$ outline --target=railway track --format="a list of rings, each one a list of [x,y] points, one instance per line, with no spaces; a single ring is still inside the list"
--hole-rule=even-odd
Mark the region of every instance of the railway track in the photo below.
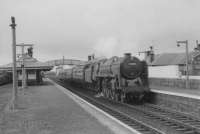
[[[198,131],[199,133],[200,131],[200,119],[198,119],[195,117],[193,117],[189,115],[182,113],[170,110],[166,108],[161,108],[161,107],[150,104],[144,104],[146,105],[142,106],[144,109],[147,108],[150,110],[151,108],[152,112],[153,112],[161,115],[166,117],[170,117],[171,118],[179,121],[187,125],[191,126],[191,128]]]
[[[162,133],[175,134],[175,133],[179,134],[200,134],[200,120],[197,119],[182,113],[179,113],[153,105],[149,104],[139,105],[134,105],[126,104],[105,99],[97,99],[89,97],[89,96],[77,91],[70,89],[81,97],[108,113],[118,119],[142,133],[146,134],[158,134]],[[57,82],[61,85],[65,87],[65,85],[64,84],[58,81]]]
[[[133,128],[138,131],[142,133],[143,134],[164,134],[164,133],[144,123],[138,120],[137,120],[130,116],[117,110],[118,109],[114,109],[98,101],[97,100],[90,97],[80,92],[75,91],[71,89],[69,90],[71,91],[82,98],[99,108],[104,111],[116,118],[122,122]],[[59,81],[55,81],[59,84],[64,87],[65,87],[65,85]]]
[[[132,113],[142,116],[147,119],[154,123],[156,122],[156,126],[158,124],[160,124],[160,126],[166,126],[166,128],[172,128],[170,130],[171,132],[167,132],[169,133],[173,133],[196,134],[200,134],[200,128],[199,130],[200,125],[200,121],[197,119],[193,118],[190,116],[185,114],[179,113],[177,113],[173,111],[161,108],[160,107],[148,104],[147,104],[140,106],[134,106],[127,104],[122,104],[125,105],[131,110],[126,111],[121,108],[121,110],[122,110],[128,114],[132,115]],[[154,126],[154,124],[150,123],[150,124]],[[171,130],[175,130],[173,131],[172,131]]]

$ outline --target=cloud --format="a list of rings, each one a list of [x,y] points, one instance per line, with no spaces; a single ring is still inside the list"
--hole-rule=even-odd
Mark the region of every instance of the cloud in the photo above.
[[[34,54],[39,60],[52,60],[48,58],[62,57],[64,54],[66,58],[70,58],[74,57],[78,59],[86,59],[88,54],[95,53],[109,57],[116,55],[121,56],[126,52],[130,52],[136,55],[138,51],[148,49],[150,45],[153,45],[157,53],[162,52],[171,52],[184,51],[184,48],[176,48],[176,40],[184,40],[188,39],[190,44],[190,50],[195,46],[194,40],[200,39],[200,17],[197,12],[200,12],[200,0],[194,0],[121,0],[61,0],[57,1],[53,0],[21,0],[17,1],[9,0],[0,0],[0,58],[0,64],[4,64],[12,58],[11,44],[12,42],[10,26],[10,16],[15,16],[17,25],[17,43],[35,43]]]
[[[137,42],[135,42],[132,40],[124,38],[121,36],[119,37],[115,36],[112,36],[108,37],[104,37],[98,38],[94,46],[94,52],[96,56],[103,56],[107,57],[118,56],[123,56],[125,52],[126,53],[131,53],[135,56],[138,56],[138,53],[140,50]]]

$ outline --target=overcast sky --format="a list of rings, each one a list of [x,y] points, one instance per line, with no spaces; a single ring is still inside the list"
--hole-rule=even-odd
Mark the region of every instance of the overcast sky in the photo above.
[[[137,56],[138,51],[148,49],[149,45],[153,45],[156,53],[171,52],[183,52],[185,47],[177,48],[176,45],[176,40],[189,40],[190,50],[192,50],[195,46],[195,40],[200,40],[200,0],[0,0],[0,64],[4,64],[10,62],[12,59],[12,53],[11,45],[12,41],[10,23],[10,17],[15,15],[17,25],[16,29],[17,35],[17,43],[31,43],[35,44],[34,49],[34,56],[40,60],[43,61],[60,58],[64,55],[67,58],[86,59],[87,55],[93,53],[99,56],[104,56],[109,57],[115,55],[121,56],[126,52],[130,52]]]

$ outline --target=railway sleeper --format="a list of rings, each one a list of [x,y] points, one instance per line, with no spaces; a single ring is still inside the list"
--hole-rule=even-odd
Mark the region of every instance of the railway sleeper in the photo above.
[[[181,129],[179,128],[183,128],[180,126],[172,126],[170,127],[176,130]]]
[[[194,134],[194,131],[192,130],[187,130],[189,131],[185,131],[182,133],[187,134]]]
[[[196,127],[200,128],[200,124],[190,124],[193,125],[195,127]]]
[[[159,118],[159,120],[165,123],[166,122],[170,122],[166,120],[167,119]]]
[[[181,117],[183,118],[179,117],[175,117],[181,120],[190,121],[194,121],[194,119],[191,119],[187,117]]]
[[[189,129],[181,127],[176,129],[178,131],[185,131]]]
[[[167,121],[163,123],[167,126],[171,126],[173,124],[171,122]]]
[[[139,125],[137,124],[129,124],[129,126],[136,128],[134,127],[139,127]]]
[[[185,120],[187,121],[183,120],[185,123],[189,123],[193,124],[191,123],[199,124],[200,126],[200,122],[199,122],[192,120]]]
[[[145,129],[146,128],[142,128],[142,127],[138,125],[134,125],[130,124],[131,125],[127,124],[132,127],[138,131],[144,131]]]
[[[143,132],[143,134],[151,134],[153,133],[149,131],[147,132]]]
[[[200,128],[200,124],[192,123],[187,123],[187,124],[196,128],[196,127],[199,128]]]
[[[145,131],[148,131],[144,128],[139,128],[135,130],[142,132]]]

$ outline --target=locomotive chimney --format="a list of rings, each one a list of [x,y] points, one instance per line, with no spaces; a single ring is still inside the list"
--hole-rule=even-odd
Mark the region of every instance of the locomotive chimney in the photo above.
[[[130,58],[131,57],[131,53],[125,53],[124,56],[126,58]]]
[[[88,61],[91,61],[92,60],[92,56],[90,54],[88,57]]]

